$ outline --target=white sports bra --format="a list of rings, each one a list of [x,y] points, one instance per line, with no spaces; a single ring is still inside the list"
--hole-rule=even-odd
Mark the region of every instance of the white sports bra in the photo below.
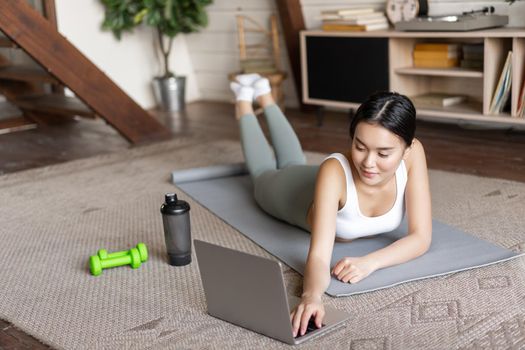
[[[335,153],[328,156],[326,159],[333,158],[337,159],[341,164],[344,170],[346,179],[347,198],[344,207],[337,212],[336,223],[336,237],[346,240],[383,233],[389,232],[395,229],[400,225],[405,213],[405,208],[404,197],[407,180],[407,172],[404,160],[402,160],[395,173],[396,187],[396,198],[393,206],[389,211],[382,215],[373,217],[364,216],[361,212],[359,206],[357,193],[350,166],[348,159],[342,153]]]

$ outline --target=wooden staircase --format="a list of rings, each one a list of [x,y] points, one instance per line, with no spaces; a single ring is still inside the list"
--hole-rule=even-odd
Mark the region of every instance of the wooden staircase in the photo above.
[[[171,132],[143,109],[127,95],[97,67],[57,31],[53,0],[42,0],[44,16],[25,1],[17,0],[1,0],[0,5],[0,30],[6,35],[0,38],[0,47],[24,50],[38,65],[16,65],[0,54],[0,92],[9,103],[17,107],[21,114],[0,118],[0,135],[8,130],[24,130],[42,124],[58,123],[75,117],[102,118],[131,143],[140,143],[170,138]],[[76,96],[65,96],[64,87],[69,88]]]

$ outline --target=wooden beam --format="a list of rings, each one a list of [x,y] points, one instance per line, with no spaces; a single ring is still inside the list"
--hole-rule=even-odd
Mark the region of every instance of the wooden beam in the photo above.
[[[58,24],[56,12],[55,0],[42,0],[42,8],[44,17],[52,24],[54,28],[58,31]],[[64,95],[65,91],[63,86],[59,84],[53,84],[51,85],[53,93],[58,93]]]
[[[281,21],[281,25],[283,29],[283,33],[286,44],[290,66],[292,70],[294,82],[300,106],[302,111],[312,110],[312,107],[303,103],[302,88],[302,80],[300,54],[300,42],[299,31],[306,29],[305,26],[301,4],[299,0],[276,0],[277,6]]]
[[[91,118],[96,118],[95,114],[79,100],[75,97],[65,96],[61,94],[45,94],[41,95],[20,97],[12,101],[17,107],[25,111],[31,111],[35,113],[44,113],[57,115],[80,116]]]
[[[27,82],[50,83],[57,83],[57,80],[47,72],[37,67],[29,66],[4,66],[0,68],[0,80],[26,81]]]
[[[45,86],[40,83],[31,82],[25,81],[17,81],[3,80],[0,85],[0,93],[6,97],[8,101],[13,102],[13,100],[21,96],[32,95],[38,95],[46,93]]]
[[[43,14],[45,18],[49,21],[56,30],[58,30],[55,2],[54,0],[42,0]]]
[[[15,117],[7,119],[0,119],[0,135],[9,133],[17,131],[23,131],[33,129],[37,127],[37,124],[23,117]]]
[[[124,137],[132,143],[141,143],[161,139],[168,139],[172,133],[143,109],[127,95],[110,79],[54,28],[54,26],[24,1],[14,0],[2,0],[0,4],[0,29],[12,40],[23,49],[34,59],[60,81],[74,92],[76,96],[93,109],[97,114],[111,125]]]
[[[36,123],[40,125],[53,125],[69,123],[73,122],[74,120],[72,115],[58,115],[54,113],[36,112],[25,110],[23,112],[25,118]]]
[[[15,43],[14,43],[10,40],[9,39],[2,36],[0,36],[0,47],[11,48],[15,48],[17,47]]]

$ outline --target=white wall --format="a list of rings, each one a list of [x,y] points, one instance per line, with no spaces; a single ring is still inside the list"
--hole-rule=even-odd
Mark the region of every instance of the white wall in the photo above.
[[[187,36],[187,43],[201,95],[203,99],[231,101],[231,94],[228,88],[227,74],[238,69],[239,54],[235,20],[235,14],[245,14],[265,24],[270,14],[277,11],[274,0],[216,0],[208,9],[210,21],[209,27],[205,29],[200,33]],[[511,6],[503,0],[485,1],[438,0],[429,0],[429,15],[458,14],[464,11],[478,10],[485,6],[494,6],[497,13],[510,15],[510,26],[525,26],[525,1],[518,1]],[[385,9],[386,0],[332,0],[328,2],[321,0],[302,0],[301,4],[306,27],[312,29],[320,26],[320,22],[317,18],[322,10],[358,7],[372,7],[381,11]],[[294,87],[285,44],[282,41],[282,59],[285,64],[285,69],[290,75],[284,86],[287,106],[297,106],[296,92]]]
[[[154,44],[156,39],[152,29],[144,26],[134,30],[131,34],[124,34],[121,41],[116,40],[111,32],[100,30],[104,15],[104,8],[98,0],[55,0],[58,26],[59,31],[119,86],[139,104],[144,108],[153,108],[155,104],[151,85],[152,77],[159,74],[161,70],[161,65],[155,53]],[[189,102],[200,98],[196,78],[193,72],[193,68],[186,45],[186,41],[184,35],[178,35],[175,40],[170,61],[172,70],[177,74],[187,76],[186,98]]]
[[[231,100],[232,96],[228,86],[228,74],[239,70],[239,53],[235,15],[240,14],[249,16],[261,24],[268,25],[270,13],[277,13],[276,5],[274,0],[214,0],[213,4],[207,7],[209,18],[209,26],[199,33],[187,36],[187,44],[194,67],[199,88],[203,99],[227,101]],[[281,48],[282,52],[281,59],[284,69],[289,75],[284,84],[287,105],[295,105],[296,98],[291,70],[289,66],[286,46],[281,36]]]
[[[103,7],[98,0],[56,0],[59,31],[66,37],[144,108],[150,108],[154,106],[151,84],[151,78],[160,72],[160,62],[153,51],[154,34],[150,28],[142,27],[131,34],[125,34],[119,43],[110,32],[101,31],[100,26],[104,16]],[[175,73],[188,76],[187,101],[199,99],[231,101],[232,96],[228,87],[227,74],[239,70],[239,55],[235,15],[240,14],[248,15],[261,23],[267,23],[270,14],[278,12],[274,0],[215,0],[213,4],[207,7],[210,25],[199,33],[176,37],[171,62]],[[489,1],[429,0],[430,15],[453,14],[479,9],[485,6],[494,6],[497,13],[510,15],[510,26],[525,26],[525,1],[518,1],[511,6],[503,0]],[[301,5],[307,29],[317,28],[321,24],[316,18],[323,9],[371,6],[378,10],[384,10],[386,0],[333,0],[329,2],[321,0],[302,0]],[[281,35],[282,62],[289,76],[284,85],[287,106],[297,106],[297,95],[294,87],[285,44]]]

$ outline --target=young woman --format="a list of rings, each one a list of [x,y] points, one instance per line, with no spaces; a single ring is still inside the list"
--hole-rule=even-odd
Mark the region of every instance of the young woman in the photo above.
[[[236,115],[240,125],[242,145],[246,163],[254,183],[254,196],[260,207],[270,215],[311,232],[311,238],[304,276],[302,301],[291,313],[294,336],[303,335],[311,318],[320,328],[325,314],[321,297],[329,284],[331,276],[345,283],[357,283],[378,269],[406,262],[425,253],[430,246],[432,233],[430,194],[425,153],[422,145],[415,137],[415,109],[408,97],[392,92],[382,92],[372,95],[358,108],[350,126],[350,149],[328,156],[320,166],[307,165],[298,139],[292,128],[272,98],[268,80],[256,74],[238,76],[231,87],[236,96]],[[347,257],[330,266],[334,241],[347,241],[391,231],[397,228],[406,213],[408,222],[407,235],[388,246],[363,256]],[[275,153],[275,157],[263,134],[252,109],[252,101],[257,101],[264,111]]]

